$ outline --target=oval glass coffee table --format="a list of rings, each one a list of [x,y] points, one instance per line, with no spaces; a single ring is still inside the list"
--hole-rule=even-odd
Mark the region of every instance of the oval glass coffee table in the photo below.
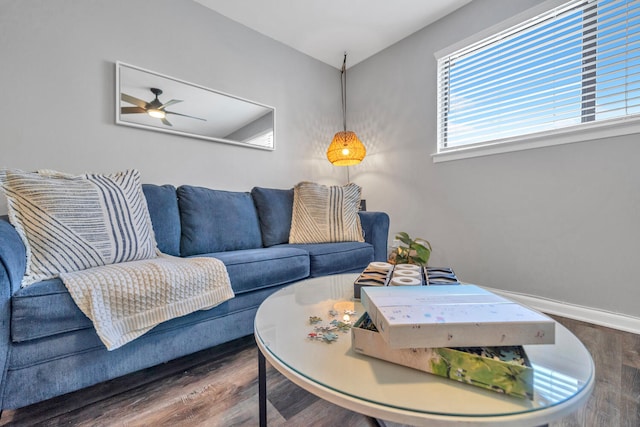
[[[594,386],[594,365],[590,354],[581,342],[563,326],[556,323],[556,343],[552,345],[527,345],[525,349],[534,368],[534,400],[528,400],[508,396],[356,353],[351,348],[351,333],[337,332],[338,339],[330,343],[307,337],[314,327],[308,322],[311,316],[322,317],[324,324],[331,320],[329,310],[335,310],[341,319],[345,310],[353,310],[357,319],[364,311],[359,301],[353,299],[353,282],[358,275],[348,274],[310,279],[293,284],[276,292],[266,299],[259,308],[255,320],[255,336],[259,351],[259,367],[260,419],[261,425],[266,425],[266,388],[265,359],[293,383],[327,401],[356,412],[378,419],[413,425],[444,426],[458,424],[469,426],[540,426],[570,414],[586,402]]]

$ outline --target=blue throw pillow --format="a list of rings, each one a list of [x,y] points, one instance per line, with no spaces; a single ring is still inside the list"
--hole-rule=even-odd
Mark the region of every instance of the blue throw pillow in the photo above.
[[[176,188],[171,185],[164,185],[142,184],[142,189],[147,202],[149,212],[158,248],[163,253],[174,256],[180,256],[180,239],[181,235],[180,224],[180,218],[177,199]]]
[[[182,256],[189,256],[217,252],[246,249],[252,249],[262,247],[262,241],[257,213],[250,192],[232,192],[185,185],[178,188],[177,193],[180,212],[182,233],[180,247]]]
[[[262,235],[263,245],[267,247],[288,242],[291,225],[294,193],[294,189],[272,189],[268,188],[254,187],[251,192],[258,213]]]

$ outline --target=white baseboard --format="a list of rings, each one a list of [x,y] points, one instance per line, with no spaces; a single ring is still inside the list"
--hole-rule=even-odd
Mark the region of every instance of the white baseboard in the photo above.
[[[497,289],[491,288],[485,288],[488,290],[504,297],[531,307],[542,312],[569,318],[637,334],[640,334],[640,318],[617,313],[610,312],[594,308],[576,305],[535,296]]]

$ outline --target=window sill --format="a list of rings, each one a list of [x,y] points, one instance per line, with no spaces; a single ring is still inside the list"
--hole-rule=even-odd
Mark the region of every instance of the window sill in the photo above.
[[[525,150],[566,144],[640,133],[640,117],[625,118],[579,125],[574,127],[542,132],[526,136],[501,140],[491,141],[484,144],[471,147],[463,147],[432,154],[433,163],[437,163],[506,153]]]

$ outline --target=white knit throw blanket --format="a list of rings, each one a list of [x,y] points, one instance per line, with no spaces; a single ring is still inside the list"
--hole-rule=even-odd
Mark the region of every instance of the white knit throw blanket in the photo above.
[[[93,322],[98,335],[109,351],[113,350],[142,335],[160,323],[173,318],[182,316],[198,310],[208,309],[234,297],[226,267],[220,260],[213,258],[180,258],[162,254],[157,258],[106,265],[79,271],[59,274],[62,280],[77,305],[88,318]]]

